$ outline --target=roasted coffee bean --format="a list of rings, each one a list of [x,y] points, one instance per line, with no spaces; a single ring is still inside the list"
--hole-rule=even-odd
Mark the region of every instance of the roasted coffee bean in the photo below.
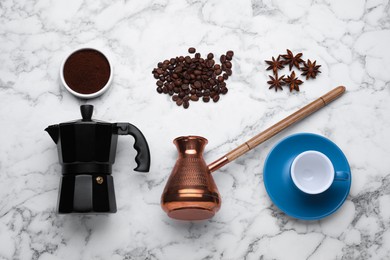
[[[227,51],[225,55],[220,56],[221,64],[215,64],[214,53],[209,53],[204,60],[200,53],[196,53],[196,49],[192,47],[187,51],[195,55],[178,56],[174,58],[167,59],[158,63],[156,67],[152,71],[153,76],[156,80],[157,92],[171,95],[174,102],[188,109],[190,101],[196,101],[202,97],[203,102],[209,102],[212,98],[215,103],[219,100],[221,94],[226,94],[228,91],[225,81],[232,75],[232,65],[231,61],[234,54],[231,50]]]
[[[175,86],[179,86],[178,87],[182,85],[182,80],[180,79],[178,79],[174,81]]]
[[[185,57],[185,62],[188,64],[190,64],[192,61],[190,57],[188,56]]]
[[[161,87],[165,84],[160,80],[158,80],[156,83],[157,86]]]
[[[182,72],[183,68],[182,66],[179,66],[175,68],[174,71],[174,72],[179,74],[180,73]]]
[[[190,98],[192,101],[198,101],[199,99],[200,98],[196,95],[191,95]]]
[[[215,62],[214,60],[208,60],[207,62],[207,66],[208,68],[212,68],[214,66]]]
[[[197,89],[202,87],[202,85],[199,81],[195,81],[194,83],[194,87],[197,88]]]
[[[176,102],[177,105],[180,106],[183,104],[183,100],[182,99],[178,99]]]
[[[225,65],[227,69],[231,69],[232,67],[232,65],[230,61],[226,61],[225,64]]]

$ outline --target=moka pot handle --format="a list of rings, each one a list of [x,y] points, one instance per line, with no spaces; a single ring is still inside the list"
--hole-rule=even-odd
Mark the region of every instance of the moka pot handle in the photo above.
[[[137,154],[135,160],[137,164],[137,167],[133,170],[137,171],[142,172],[148,172],[150,168],[150,163],[151,159],[150,156],[150,152],[148,144],[144,136],[140,130],[136,127],[133,125],[129,123],[116,123],[115,122],[114,127],[115,134],[122,135],[131,135],[133,136],[135,140],[134,147],[137,152]]]

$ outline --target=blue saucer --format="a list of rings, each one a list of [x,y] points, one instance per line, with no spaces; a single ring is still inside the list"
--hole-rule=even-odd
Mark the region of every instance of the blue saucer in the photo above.
[[[343,171],[350,172],[350,168],[347,160],[340,148],[331,141],[326,138],[319,135],[308,133],[301,133],[287,137],[274,146],[265,161],[263,174],[264,184],[269,196],[275,205],[283,212],[292,217],[305,220],[317,220],[325,217],[335,212],[344,202],[349,194],[351,183],[351,178],[347,181],[335,181],[328,190],[320,194],[314,195],[308,195],[297,189],[292,181],[290,174],[290,167],[295,157],[302,152],[309,150],[316,150],[326,155],[331,161],[336,171]]]

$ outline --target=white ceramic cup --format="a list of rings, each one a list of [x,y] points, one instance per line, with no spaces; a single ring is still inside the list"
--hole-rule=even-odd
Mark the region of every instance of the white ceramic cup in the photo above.
[[[60,79],[62,84],[66,89],[68,91],[75,96],[84,99],[90,99],[95,98],[101,95],[105,92],[107,91],[111,84],[113,76],[113,67],[111,62],[110,59],[107,54],[100,50],[96,48],[92,47],[84,47],[73,50],[69,53],[62,62],[60,69]],[[74,91],[73,89],[69,87],[64,78],[63,69],[64,71],[64,66],[68,58],[74,53],[78,51],[85,50],[85,49],[89,49],[94,50],[102,54],[107,60],[109,64],[110,68],[110,75],[108,80],[104,87],[99,90],[99,91],[89,94],[85,94]]]
[[[334,181],[344,181],[349,180],[350,176],[348,172],[339,171],[335,171],[333,165],[331,161],[327,156],[322,153],[317,151],[310,150],[304,152],[300,154],[294,159],[292,164],[290,170],[291,177],[296,187],[303,192],[309,194],[319,194],[327,190],[331,186]]]

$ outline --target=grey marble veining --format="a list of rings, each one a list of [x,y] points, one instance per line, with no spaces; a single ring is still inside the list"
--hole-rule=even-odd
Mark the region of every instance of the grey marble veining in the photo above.
[[[180,1],[157,0],[141,1],[6,1],[0,2],[0,123],[0,259],[309,259],[390,259],[390,139],[389,135],[390,123],[390,4],[385,0],[312,1],[308,0]],[[113,171],[118,209],[116,214],[102,216],[56,215],[56,204],[61,171],[55,145],[43,130],[48,125],[79,118],[79,104],[91,103],[96,107],[94,117],[106,121],[128,121],[138,126],[148,139],[153,157],[150,174],[132,172],[135,165],[131,138],[121,138]],[[263,163],[270,149],[281,138],[297,132],[310,132],[323,135],[336,143],[344,152],[350,163],[353,179],[350,194],[342,207],[334,214],[320,221],[300,221],[287,216],[276,208],[268,197],[263,184]],[[214,160],[269,126],[338,85],[345,85],[348,91],[343,97],[304,121],[290,128],[218,171],[214,176],[223,200],[222,208],[212,220],[192,223],[170,220],[160,208],[159,199],[176,157],[176,151],[172,141],[177,136],[195,134],[209,138],[205,156],[207,162]],[[211,51],[218,56],[230,49],[234,50],[233,75],[228,81],[229,93],[216,104],[191,103],[190,109],[183,110],[155,91],[155,82],[150,72],[158,61],[185,53],[193,45],[204,55]],[[114,65],[113,87],[101,97],[87,102],[73,97],[59,84],[59,67],[63,58],[72,50],[84,46],[94,46],[102,49],[109,55]],[[264,61],[284,52],[287,47],[322,65],[320,74],[316,80],[305,81],[299,93],[269,91],[266,83],[269,74]]]

